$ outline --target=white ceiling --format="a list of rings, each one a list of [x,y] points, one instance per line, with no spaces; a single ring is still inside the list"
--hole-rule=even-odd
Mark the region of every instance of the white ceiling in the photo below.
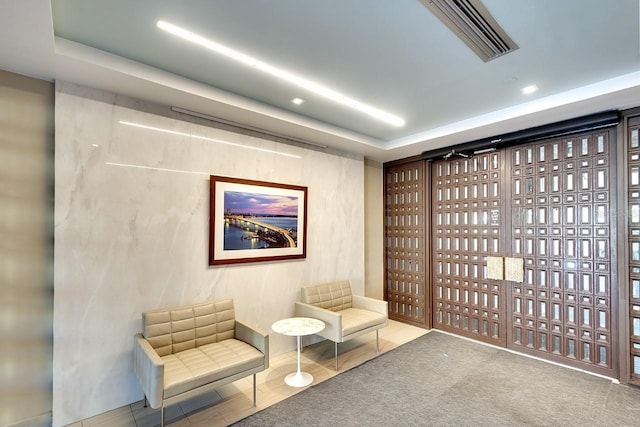
[[[300,139],[358,153],[379,161],[393,160],[433,149],[609,109],[640,106],[640,9],[638,0],[483,0],[485,6],[520,48],[485,64],[417,0],[85,0],[0,0],[0,69],[51,80],[60,79],[191,110]],[[168,21],[267,62],[286,69],[404,118],[407,125],[397,128],[308,93],[168,35],[157,28],[157,20]],[[523,96],[519,89],[533,83],[541,88],[535,95]],[[294,96],[307,100],[299,107],[289,102]]]

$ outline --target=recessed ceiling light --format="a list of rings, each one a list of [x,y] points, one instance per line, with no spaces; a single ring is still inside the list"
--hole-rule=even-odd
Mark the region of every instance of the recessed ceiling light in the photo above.
[[[534,93],[539,89],[537,85],[533,84],[535,85],[530,85],[525,87],[521,89],[522,94],[528,95]]]
[[[283,69],[267,63],[187,30],[164,21],[157,21],[157,27],[171,34],[227,57],[309,91],[343,105],[361,112],[381,121],[397,127],[404,126],[405,120],[399,117],[359,101],[330,88]]]
[[[305,101],[306,100],[296,97],[291,100],[292,103],[296,105],[300,105],[304,103]]]

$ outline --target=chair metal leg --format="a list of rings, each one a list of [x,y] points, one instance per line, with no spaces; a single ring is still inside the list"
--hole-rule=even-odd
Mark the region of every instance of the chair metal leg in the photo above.
[[[335,342],[335,370],[338,371],[338,344],[339,343]]]
[[[162,404],[160,414],[161,414],[161,418],[160,427],[164,427],[165,409],[164,404]]]
[[[146,395],[144,396],[143,407],[147,408],[148,406],[148,400],[146,396]]]
[[[253,407],[256,407],[256,375],[254,372],[253,377]]]

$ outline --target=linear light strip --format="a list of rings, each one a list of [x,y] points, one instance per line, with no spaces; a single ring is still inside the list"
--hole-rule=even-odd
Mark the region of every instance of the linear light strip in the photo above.
[[[144,129],[166,133],[174,135],[190,137],[196,139],[204,140],[227,145],[263,152],[294,158],[300,159],[302,156],[282,152],[239,144],[217,139],[189,133],[176,131],[132,122],[124,121],[119,121],[120,124]]]
[[[225,56],[243,64],[254,68],[328,99],[366,114],[376,119],[400,128],[405,125],[405,120],[397,116],[358,101],[332,89],[252,57],[194,33],[165,21],[157,21],[157,27],[171,34]]]

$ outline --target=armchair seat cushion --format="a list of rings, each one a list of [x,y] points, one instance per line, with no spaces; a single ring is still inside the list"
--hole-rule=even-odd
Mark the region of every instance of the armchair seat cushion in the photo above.
[[[164,390],[164,398],[173,397],[197,387],[222,379],[240,371],[244,371],[261,366],[264,362],[264,354],[255,348],[237,339],[227,339],[220,342],[208,344],[161,357],[165,365]]]
[[[338,312],[342,315],[342,320],[343,336],[347,336],[353,333],[379,325],[384,325],[387,321],[387,317],[386,315],[371,311],[357,308],[347,308]]]

